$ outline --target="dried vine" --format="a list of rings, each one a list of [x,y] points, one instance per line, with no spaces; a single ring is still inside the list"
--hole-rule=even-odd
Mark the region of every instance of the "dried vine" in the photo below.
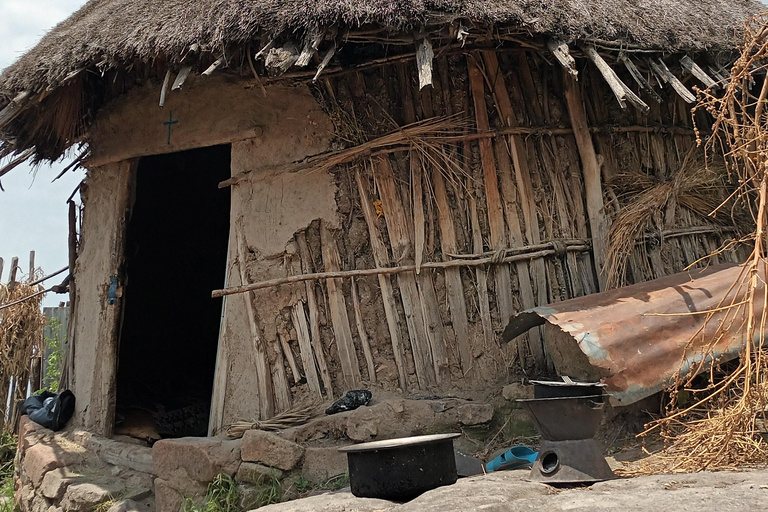
[[[754,247],[739,276],[717,308],[707,313],[707,321],[718,322],[717,330],[711,338],[702,341],[703,328],[689,341],[689,345],[705,346],[703,358],[690,365],[691,352],[687,349],[680,369],[686,368],[673,384],[666,416],[649,424],[643,435],[658,432],[665,441],[665,449],[645,461],[629,473],[670,472],[688,472],[709,469],[735,469],[740,466],[768,462],[768,353],[765,345],[768,297],[767,225],[768,167],[768,120],[766,106],[768,87],[765,71],[768,67],[768,12],[749,21],[745,27],[745,43],[728,79],[719,90],[711,88],[700,93],[700,102],[694,110],[705,109],[714,120],[712,137],[703,142],[699,136],[698,141],[710,153],[724,154],[728,177],[739,185],[730,198],[750,212],[755,228],[748,240],[754,242]],[[717,346],[727,332],[736,328],[742,340],[738,361],[726,364],[718,358]],[[729,215],[725,201],[709,215]]]

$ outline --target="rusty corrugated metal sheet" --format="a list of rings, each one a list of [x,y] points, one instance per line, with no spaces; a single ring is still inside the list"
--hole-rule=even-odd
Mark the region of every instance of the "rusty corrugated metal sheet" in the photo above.
[[[657,392],[674,377],[681,367],[686,371],[705,357],[728,359],[736,357],[744,345],[741,324],[746,321],[746,313],[719,312],[705,325],[706,314],[693,314],[717,308],[725,295],[742,300],[743,290],[730,290],[743,268],[737,265],[724,265],[678,274],[605,292],[590,295],[528,310],[512,318],[503,335],[503,340],[508,341],[535,326],[544,324],[546,348],[559,374],[587,380],[603,380],[616,405],[627,405]],[[727,329],[712,351],[705,349],[712,341],[718,325],[727,321]],[[755,312],[759,316],[764,306],[762,290],[757,296]],[[687,351],[684,347],[693,340]]]

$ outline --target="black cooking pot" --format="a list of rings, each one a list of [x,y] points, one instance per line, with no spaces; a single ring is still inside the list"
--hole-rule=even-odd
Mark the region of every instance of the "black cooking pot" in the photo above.
[[[458,479],[452,440],[462,435],[458,433],[449,433],[377,441],[340,448],[339,451],[347,453],[351,491],[357,497],[377,498],[398,501],[406,501],[434,488],[455,483]]]

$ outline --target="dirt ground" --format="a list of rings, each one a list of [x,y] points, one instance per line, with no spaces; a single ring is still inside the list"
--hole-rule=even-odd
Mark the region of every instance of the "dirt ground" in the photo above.
[[[691,474],[657,475],[620,479],[598,483],[588,487],[560,489],[543,484],[526,481],[528,470],[506,471],[460,479],[456,484],[432,490],[407,503],[400,504],[383,500],[356,498],[347,489],[294,501],[260,508],[258,512],[439,512],[468,511],[472,510],[522,512],[534,511],[539,512],[569,511],[573,512],[610,511],[634,512],[660,510],[672,510],[679,512],[714,510],[725,512],[766,510],[768,506],[768,467],[737,472],[706,472]]]

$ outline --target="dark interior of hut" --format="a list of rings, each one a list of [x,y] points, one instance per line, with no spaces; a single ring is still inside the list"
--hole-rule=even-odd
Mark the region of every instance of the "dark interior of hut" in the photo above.
[[[179,437],[193,435],[206,435],[207,431],[223,300],[211,298],[210,291],[224,285],[229,232],[230,191],[217,188],[218,183],[230,176],[230,145],[224,145],[164,155],[145,157],[140,160],[136,175],[135,201],[128,224],[126,246],[126,281],[117,373],[116,433],[139,437],[150,441],[160,437]]]

